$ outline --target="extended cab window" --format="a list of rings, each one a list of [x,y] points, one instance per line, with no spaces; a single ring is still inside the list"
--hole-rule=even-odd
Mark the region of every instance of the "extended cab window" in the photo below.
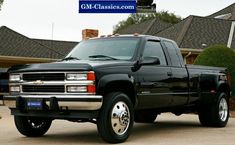
[[[178,54],[179,53],[175,50],[177,49],[175,48],[173,43],[168,41],[164,41],[165,46],[167,47],[168,53],[169,53],[172,64],[172,66],[180,67],[181,66],[180,61]]]
[[[160,42],[154,41],[147,41],[147,43],[146,43],[143,55],[143,57],[158,57],[160,61],[160,65],[167,65],[164,53],[161,46]]]

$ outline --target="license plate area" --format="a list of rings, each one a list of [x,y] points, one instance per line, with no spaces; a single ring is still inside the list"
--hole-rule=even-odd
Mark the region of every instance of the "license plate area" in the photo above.
[[[43,110],[43,100],[41,99],[28,99],[26,103],[28,111],[29,110]]]

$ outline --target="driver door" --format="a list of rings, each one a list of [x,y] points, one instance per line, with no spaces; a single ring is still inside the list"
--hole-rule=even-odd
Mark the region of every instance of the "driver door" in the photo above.
[[[138,104],[139,104],[138,108],[141,109],[147,109],[160,108],[169,106],[172,100],[172,96],[170,95],[171,91],[170,88],[171,70],[167,63],[166,59],[165,54],[159,41],[149,40],[148,40],[143,51],[143,55],[142,58],[149,57],[155,57],[159,58],[160,62],[160,65],[154,64],[146,65],[142,65],[140,69],[138,71],[139,84],[138,95]]]

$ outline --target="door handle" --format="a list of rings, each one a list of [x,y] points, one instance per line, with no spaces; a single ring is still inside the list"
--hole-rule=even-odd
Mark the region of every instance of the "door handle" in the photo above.
[[[172,76],[172,72],[167,72],[168,77],[169,76]]]

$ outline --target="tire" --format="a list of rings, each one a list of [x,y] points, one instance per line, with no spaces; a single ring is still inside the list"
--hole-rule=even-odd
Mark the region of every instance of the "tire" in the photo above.
[[[140,123],[154,123],[155,120],[157,116],[155,113],[140,111],[136,111],[138,112],[135,112],[135,114],[134,118],[135,122]]]
[[[127,95],[123,93],[119,92],[114,92],[108,94],[104,96],[104,99],[102,107],[99,113],[99,115],[97,119],[97,125],[98,131],[102,139],[107,142],[112,143],[119,143],[123,142],[128,138],[134,122],[133,111],[133,106],[131,101]]]
[[[29,137],[39,137],[43,135],[47,132],[51,125],[51,121],[52,122],[50,119],[42,118],[31,117],[19,116],[14,116],[14,119],[16,127],[21,134],[26,136]]]
[[[200,122],[203,126],[214,127],[225,127],[227,124],[229,117],[229,111],[228,102],[228,98],[226,93],[221,92],[218,96],[216,101],[215,104],[204,107],[202,107],[200,111],[198,113]]]

